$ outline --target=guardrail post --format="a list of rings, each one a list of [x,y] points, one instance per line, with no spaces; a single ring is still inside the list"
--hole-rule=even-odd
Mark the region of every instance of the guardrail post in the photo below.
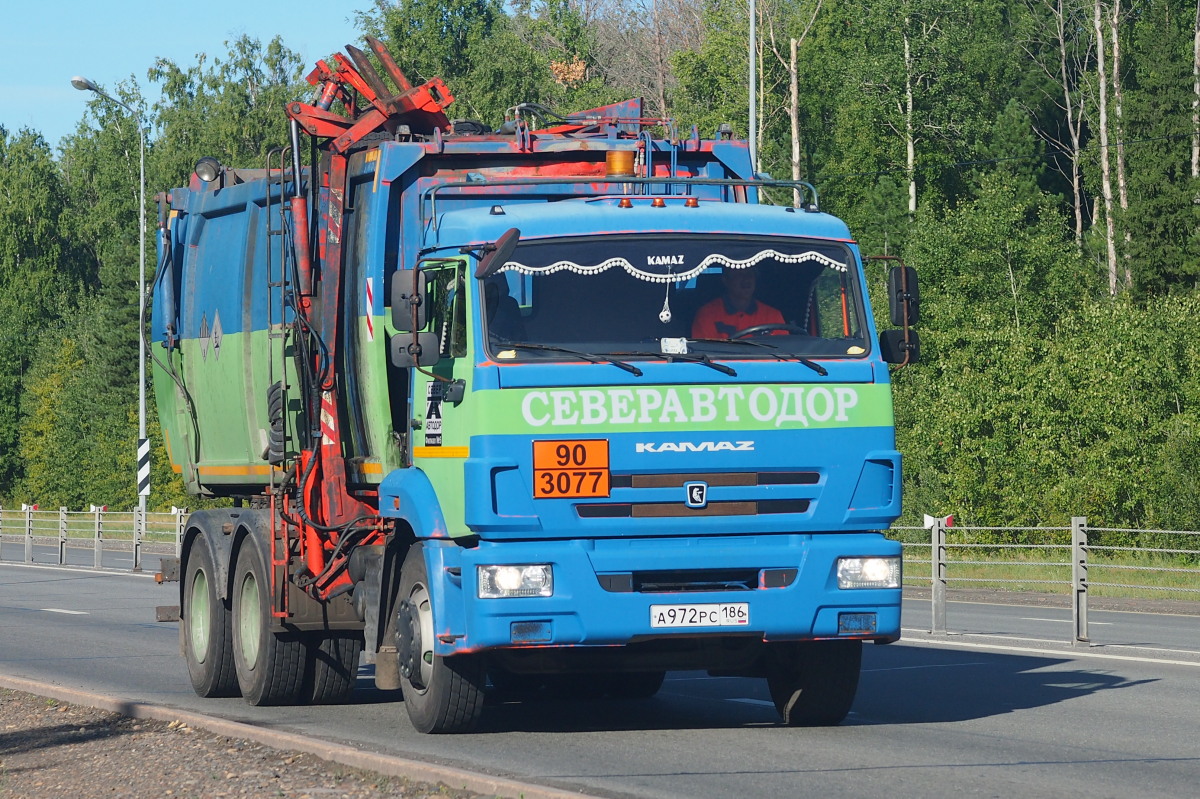
[[[175,540],[175,547],[176,557],[181,557],[182,553],[182,540],[184,533],[188,509],[172,506],[171,511],[174,516]]]
[[[1072,563],[1074,643],[1089,643],[1087,612],[1088,607],[1087,558],[1088,546],[1086,517],[1071,517],[1072,541]]]
[[[4,506],[0,505],[0,560],[2,560],[3,542],[3,534],[4,536],[3,527],[3,518],[4,520],[3,511],[3,507]]]
[[[24,516],[25,556],[25,563],[33,563],[33,515],[36,505],[31,505],[22,503],[22,509]]]
[[[947,585],[946,542],[946,531],[944,518],[936,518],[931,528],[931,552],[932,574],[931,593],[932,619],[931,634],[946,634],[946,589]]]
[[[66,557],[68,530],[68,525],[67,508],[60,506],[59,511],[59,531],[58,554],[58,565],[66,565]]]
[[[134,512],[135,525],[133,549],[133,562],[132,571],[137,572],[141,571],[142,550],[146,524],[146,516],[144,510],[139,506]]]
[[[94,567],[98,569],[102,567],[103,545],[103,514],[107,506],[101,506],[91,505],[90,509],[93,515],[94,533]]]

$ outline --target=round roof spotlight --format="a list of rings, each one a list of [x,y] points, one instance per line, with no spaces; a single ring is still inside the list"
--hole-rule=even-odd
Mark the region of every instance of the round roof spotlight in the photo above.
[[[205,156],[200,159],[196,164],[194,171],[198,178],[206,183],[211,182],[217,178],[220,174],[221,168],[221,164],[215,157]]]

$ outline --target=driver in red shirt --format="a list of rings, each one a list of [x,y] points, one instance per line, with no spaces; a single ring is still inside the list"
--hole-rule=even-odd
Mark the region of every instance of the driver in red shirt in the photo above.
[[[749,327],[766,324],[784,324],[785,320],[779,310],[755,299],[756,277],[755,269],[751,267],[738,269],[724,268],[722,277],[725,293],[702,306],[697,312],[692,327],[692,339],[728,339],[735,333]]]

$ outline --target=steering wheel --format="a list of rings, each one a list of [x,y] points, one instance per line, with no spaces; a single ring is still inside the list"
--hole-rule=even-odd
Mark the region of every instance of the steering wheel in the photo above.
[[[778,330],[783,330],[802,335],[807,335],[808,331],[806,329],[796,325],[779,323],[769,323],[754,325],[737,331],[729,336],[730,340],[743,338],[749,336],[772,332]]]

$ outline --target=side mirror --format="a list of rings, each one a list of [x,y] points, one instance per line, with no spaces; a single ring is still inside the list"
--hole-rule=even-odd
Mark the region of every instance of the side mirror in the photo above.
[[[901,326],[918,324],[919,318],[919,307],[920,297],[916,269],[906,266],[895,266],[888,273],[888,290],[890,317],[891,324]]]
[[[486,246],[475,271],[475,278],[484,279],[499,270],[511,257],[519,242],[520,233],[519,229],[511,228],[499,237],[494,244]]]
[[[919,337],[916,331],[911,329],[890,329],[880,333],[879,338],[881,357],[887,363],[901,365],[901,366],[915,363],[919,360],[920,346]]]
[[[426,327],[426,274],[420,269],[396,271],[391,278],[391,316],[393,327],[399,332],[409,332]]]
[[[419,332],[414,334],[402,333],[392,336],[389,343],[391,359],[394,366],[398,368],[410,368],[415,366],[426,367],[436,365],[440,359],[440,342],[436,333],[430,332]]]

